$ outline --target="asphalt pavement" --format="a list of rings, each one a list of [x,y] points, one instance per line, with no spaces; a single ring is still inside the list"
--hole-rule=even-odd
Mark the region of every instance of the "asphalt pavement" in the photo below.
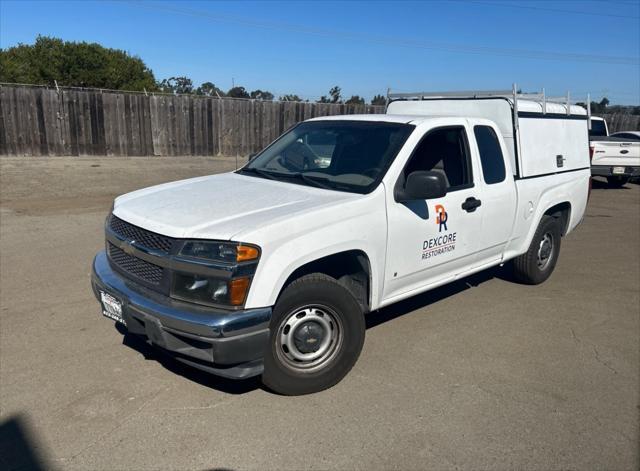
[[[631,183],[621,190],[596,183],[583,224],[563,241],[559,262],[552,277],[540,287],[514,284],[505,270],[493,269],[370,314],[364,349],[356,366],[342,382],[330,390],[303,397],[281,397],[262,388],[257,380],[235,382],[210,376],[161,357],[144,343],[124,336],[101,312],[89,286],[92,256],[104,246],[103,221],[115,195],[156,183],[234,169],[235,159],[179,158],[4,158],[0,159],[0,464],[3,469],[51,468],[92,470],[201,469],[363,469],[497,469],[588,469],[633,470],[639,466],[640,314],[640,186]]]

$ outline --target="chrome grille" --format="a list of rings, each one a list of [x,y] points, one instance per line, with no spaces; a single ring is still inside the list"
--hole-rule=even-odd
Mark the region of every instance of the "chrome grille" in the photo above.
[[[130,240],[135,240],[137,245],[143,246],[147,248],[168,253],[170,252],[174,239],[169,237],[158,234],[141,228],[124,221],[112,214],[110,218],[109,227],[114,232],[122,238]]]
[[[108,243],[109,255],[112,262],[126,272],[146,282],[154,285],[158,285],[162,282],[163,276],[163,271],[162,267],[156,265],[137,258],[126,253],[122,250],[111,243]]]

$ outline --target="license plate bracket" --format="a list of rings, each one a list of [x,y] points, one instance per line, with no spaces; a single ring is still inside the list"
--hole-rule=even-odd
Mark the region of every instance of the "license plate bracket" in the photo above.
[[[102,308],[102,312],[104,316],[109,318],[113,320],[126,326],[126,322],[123,317],[122,302],[110,294],[104,291],[100,290],[100,297]]]

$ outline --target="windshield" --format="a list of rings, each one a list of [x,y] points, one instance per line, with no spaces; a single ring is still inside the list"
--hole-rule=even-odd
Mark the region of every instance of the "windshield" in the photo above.
[[[293,128],[261,153],[239,172],[245,174],[294,183],[350,192],[367,193],[375,188],[400,149],[414,128],[411,124],[345,120],[343,121],[326,121],[304,122]]]
[[[591,120],[591,128],[589,131],[589,137],[603,137],[607,136],[607,132],[604,120]]]

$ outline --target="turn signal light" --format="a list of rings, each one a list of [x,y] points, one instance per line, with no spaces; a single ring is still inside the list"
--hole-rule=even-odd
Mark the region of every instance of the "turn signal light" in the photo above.
[[[256,247],[245,245],[239,245],[237,248],[237,255],[236,257],[238,262],[253,260],[257,259],[259,256],[259,251]]]
[[[230,304],[234,306],[239,306],[244,303],[249,286],[251,280],[247,277],[243,277],[234,279],[229,282],[229,286],[230,290],[229,297]]]

